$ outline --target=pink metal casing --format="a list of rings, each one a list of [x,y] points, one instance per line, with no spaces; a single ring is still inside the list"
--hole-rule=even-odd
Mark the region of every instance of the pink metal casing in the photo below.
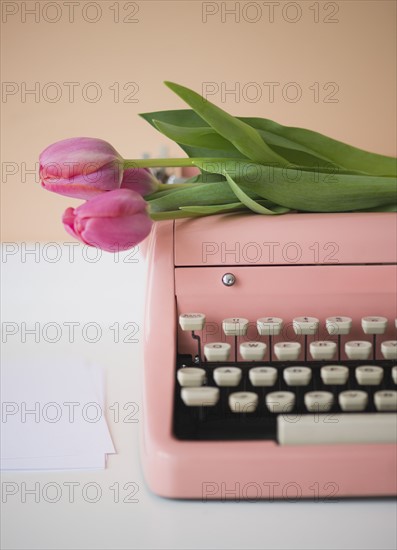
[[[154,492],[164,497],[213,499],[240,498],[260,498],[289,498],[295,490],[299,497],[332,497],[393,495],[397,493],[397,446],[390,444],[280,446],[274,441],[179,441],[172,434],[172,421],[177,342],[182,352],[192,351],[190,340],[177,326],[180,312],[199,311],[205,313],[212,329],[202,337],[207,341],[219,341],[221,334],[219,327],[223,318],[236,315],[249,318],[254,324],[258,317],[270,315],[279,316],[289,321],[296,315],[314,315],[324,322],[327,316],[347,315],[353,318],[354,330],[348,339],[368,339],[360,330],[360,318],[366,315],[383,315],[393,321],[397,316],[397,215],[392,213],[350,213],[346,214],[290,214],[279,217],[228,215],[189,220],[157,222],[148,244],[149,264],[145,327],[144,397],[141,454],[146,481]],[[221,285],[221,274],[232,271],[238,280],[232,288]],[[390,322],[387,334],[381,339],[396,339],[395,325]]]

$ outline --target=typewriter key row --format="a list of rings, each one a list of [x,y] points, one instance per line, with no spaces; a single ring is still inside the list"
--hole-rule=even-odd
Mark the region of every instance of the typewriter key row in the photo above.
[[[249,369],[248,375],[251,385],[257,387],[271,387],[275,385],[277,381],[279,372],[275,367],[256,367]],[[362,365],[355,368],[355,377],[358,384],[361,385],[375,386],[381,384],[384,374],[384,368],[372,365]],[[305,366],[296,366],[284,368],[283,373],[284,382],[289,386],[308,386],[312,378],[312,369]],[[193,367],[183,367],[177,371],[177,378],[181,387],[196,387],[203,386],[206,382],[206,373],[204,369]],[[242,377],[242,370],[238,367],[228,367],[216,367],[213,372],[213,377],[216,384],[221,387],[234,387],[240,384]],[[349,374],[349,369],[342,365],[329,365],[321,367],[320,374],[322,381],[325,385],[343,385],[347,383]],[[397,384],[397,366],[392,367],[392,378],[395,384]]]
[[[340,316],[326,318],[326,329],[330,335],[346,335],[350,333],[354,321],[350,317]],[[319,318],[303,316],[294,318],[292,322],[294,332],[298,335],[315,335],[318,331],[320,322]],[[279,335],[284,325],[284,320],[277,317],[264,317],[257,320],[256,324],[259,335],[272,336]],[[379,316],[368,316],[361,319],[361,324],[363,332],[370,335],[385,334],[389,320],[385,317]],[[249,324],[249,319],[237,317],[224,319],[222,323],[222,327],[226,336],[241,336],[246,335]],[[200,331],[204,329],[206,318],[205,314],[199,313],[186,313],[180,315],[179,322],[183,331]],[[397,328],[397,319],[394,320],[395,327]]]
[[[335,358],[337,347],[336,343],[331,341],[316,341],[310,343],[309,349],[311,357],[315,360],[331,360]],[[231,345],[228,343],[217,342],[204,345],[204,354],[207,360],[213,362],[219,362],[228,361],[231,353]],[[373,347],[371,343],[366,341],[349,341],[345,343],[345,352],[347,357],[352,360],[366,360],[370,357]],[[299,342],[279,342],[274,345],[274,355],[281,361],[295,361],[299,358],[302,347]],[[245,342],[240,344],[239,350],[242,358],[248,361],[262,361],[265,356],[267,348],[266,344],[262,342]],[[397,340],[390,340],[381,343],[381,352],[384,358],[388,360],[393,360],[397,359]]]
[[[184,387],[181,392],[181,397],[185,405],[197,407],[213,407],[219,402],[220,392],[217,387]],[[294,411],[296,397],[293,392],[285,391],[269,392],[264,399],[267,410],[271,413],[288,413]],[[231,411],[235,413],[254,413],[259,405],[259,397],[257,393],[248,391],[230,393],[228,397],[228,404]],[[304,395],[305,410],[310,413],[317,412],[325,413],[330,411],[334,404],[335,398],[331,392],[323,391],[311,391]],[[339,393],[338,400],[341,410],[347,412],[361,412],[365,410],[368,404],[368,393],[360,390],[354,391],[349,390]],[[373,399],[377,412],[392,412],[397,410],[397,391],[391,390],[383,390],[375,392]]]
[[[300,342],[289,341],[273,343],[273,336],[280,336],[284,320],[277,317],[264,317],[257,320],[256,325],[259,336],[267,336],[268,342],[255,341],[243,342],[238,346],[238,338],[247,335],[250,320],[243,318],[238,317],[223,319],[222,326],[225,336],[234,337],[234,358],[237,363],[237,349],[244,361],[262,361],[268,351],[270,363],[273,359],[273,353],[279,361],[294,361],[298,360],[302,351],[302,346]],[[326,327],[329,335],[336,335],[337,342],[326,340],[308,342],[308,337],[318,333],[320,320],[314,317],[295,317],[292,323],[296,335],[304,335],[304,357],[306,361],[309,353],[314,360],[330,361],[336,357],[341,360],[342,335],[348,335],[352,326],[352,319],[348,317],[330,317],[326,319]],[[179,321],[181,328],[185,331],[192,331],[192,336],[196,341],[198,350],[196,362],[201,363],[203,350],[206,361],[228,361],[233,347],[228,342],[217,342],[206,344],[202,350],[200,337],[196,335],[194,331],[202,331],[205,325],[206,317],[203,313],[188,313],[180,315]],[[377,335],[384,334],[386,330],[388,322],[387,318],[379,316],[375,317],[365,317],[360,320],[364,334],[372,334],[372,342],[361,340],[345,341],[344,348],[347,358],[353,360],[368,360],[372,353],[372,359],[376,360]],[[397,340],[388,340],[381,342],[381,353],[386,360],[397,360]],[[397,328],[397,320],[394,321]]]

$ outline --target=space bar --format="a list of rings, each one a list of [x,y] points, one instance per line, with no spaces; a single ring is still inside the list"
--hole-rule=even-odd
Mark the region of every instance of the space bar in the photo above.
[[[285,415],[279,415],[277,419],[277,432],[279,445],[339,444],[378,443],[397,443],[397,414],[391,413],[330,414],[309,414],[296,417]]]

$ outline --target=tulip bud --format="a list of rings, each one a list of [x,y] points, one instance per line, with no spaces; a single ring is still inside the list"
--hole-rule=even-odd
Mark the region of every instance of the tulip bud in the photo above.
[[[40,155],[40,169],[41,185],[47,190],[75,198],[88,199],[104,192],[120,188],[123,172],[123,159],[111,145],[105,141],[93,138],[70,138],[55,143],[46,148]]]
[[[111,252],[115,252],[131,248],[147,237],[153,223],[147,212],[147,204],[139,194],[129,189],[118,189],[95,197],[75,209],[69,207],[65,212],[62,219],[65,228],[68,233],[83,243]]]
[[[149,195],[157,191],[160,187],[160,183],[157,179],[152,173],[149,168],[127,168],[124,172],[122,181],[121,188],[127,188],[132,190],[143,196]]]

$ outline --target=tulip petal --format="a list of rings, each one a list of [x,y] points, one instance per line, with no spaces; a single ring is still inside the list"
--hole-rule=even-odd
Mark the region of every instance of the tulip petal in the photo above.
[[[105,191],[110,191],[119,188],[123,177],[123,168],[121,163],[113,161],[103,165],[96,171],[88,173],[83,173],[77,180],[82,180],[88,185],[94,186]]]
[[[117,218],[95,218],[87,220],[85,228],[82,233],[82,237],[86,243],[97,247],[109,252],[114,252],[126,250],[135,246],[147,237],[150,232],[153,223],[146,213],[139,213],[132,216]]]
[[[148,168],[127,168],[124,172],[121,184],[121,188],[126,188],[132,190],[136,192],[142,196],[145,196],[153,193],[157,190],[159,186],[159,182],[155,176],[151,172]]]
[[[82,242],[84,242],[81,237],[75,230],[74,226],[75,222],[75,216],[74,209],[70,207],[65,210],[65,211],[62,217],[62,222],[66,231],[73,237]]]
[[[77,175],[72,178],[46,178],[42,179],[41,184],[45,189],[59,194],[76,198],[87,199],[99,194],[119,188],[123,173],[122,167],[114,162],[103,166],[96,172]]]
[[[133,215],[146,210],[147,204],[145,200],[137,193],[128,189],[117,189],[97,196],[88,201],[76,209],[76,215],[80,218],[109,218]]]
[[[65,196],[87,200],[93,197],[106,192],[94,187],[90,187],[84,184],[70,183],[64,179],[59,181],[42,181],[41,183],[42,187],[48,191],[53,192]]]
[[[114,148],[110,144],[103,140],[94,138],[80,137],[82,138],[71,138],[59,141],[49,146],[41,153],[39,158],[40,164],[40,172],[45,173],[45,177],[59,177],[70,178],[83,172],[87,174],[96,171],[103,165],[122,160],[122,158]]]

